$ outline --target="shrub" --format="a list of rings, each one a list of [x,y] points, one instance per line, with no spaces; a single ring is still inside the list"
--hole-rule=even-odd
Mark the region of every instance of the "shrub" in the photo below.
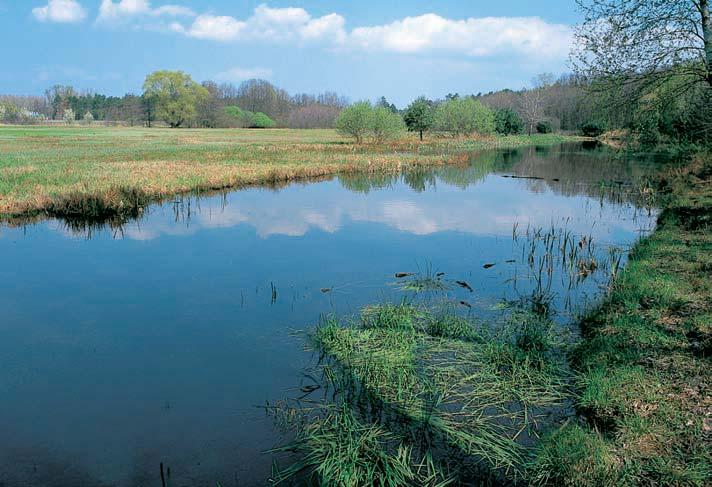
[[[598,137],[604,133],[606,129],[604,123],[597,121],[590,121],[581,126],[581,131],[584,136],[591,137]]]
[[[253,113],[252,122],[249,128],[272,128],[276,126],[276,122],[269,117],[265,114],[261,112]]]
[[[94,117],[92,113],[89,111],[87,111],[83,117],[83,123],[89,125],[94,121]]]
[[[336,120],[336,128],[339,133],[343,135],[355,138],[357,143],[362,143],[366,135],[372,130],[373,110],[369,102],[365,101],[356,103],[353,105],[344,109]]]
[[[537,133],[542,134],[547,134],[552,133],[553,129],[551,121],[545,120],[537,123],[536,128]]]
[[[395,138],[406,130],[406,127],[402,117],[398,114],[387,108],[379,106],[374,109],[371,115],[371,128],[374,139],[378,142],[382,142]]]
[[[435,114],[435,125],[438,130],[449,132],[455,135],[476,133],[483,134],[489,134],[494,133],[496,128],[494,112],[479,101],[469,97],[467,98],[454,98],[440,104],[437,108]]]
[[[504,135],[514,135],[522,133],[524,127],[524,123],[516,111],[510,108],[504,108],[495,110],[495,129],[497,133]]]

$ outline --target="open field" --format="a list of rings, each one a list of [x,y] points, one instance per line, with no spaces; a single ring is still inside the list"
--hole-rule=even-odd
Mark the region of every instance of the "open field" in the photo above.
[[[370,171],[398,171],[408,166],[445,164],[451,161],[453,152],[497,148],[510,148],[533,144],[548,145],[568,140],[558,135],[496,137],[473,140],[465,139],[433,138],[421,144],[414,135],[399,141],[377,146],[371,145],[356,146],[331,130],[293,130],[285,129],[263,130],[227,129],[185,130],[124,128],[65,127],[61,128],[1,126],[0,131],[0,216],[11,217],[45,212],[53,215],[78,214],[105,216],[134,211],[149,202],[178,193],[199,190],[211,190],[329,175],[341,172]]]

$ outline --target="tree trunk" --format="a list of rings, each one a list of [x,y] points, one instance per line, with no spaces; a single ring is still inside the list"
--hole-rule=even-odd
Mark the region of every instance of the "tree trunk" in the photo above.
[[[700,0],[699,5],[702,18],[702,28],[704,40],[705,60],[707,72],[707,80],[709,85],[712,86],[712,18],[710,14],[710,0]]]
[[[422,130],[419,132],[420,136],[420,141],[423,141],[423,132]]]

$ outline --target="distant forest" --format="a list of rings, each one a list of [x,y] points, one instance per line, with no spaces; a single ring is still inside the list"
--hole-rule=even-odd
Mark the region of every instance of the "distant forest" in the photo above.
[[[267,81],[252,79],[238,85],[206,81],[200,84],[206,94],[197,98],[193,115],[180,123],[181,127],[218,128],[245,127],[332,128],[341,111],[351,103],[347,98],[336,93],[326,92],[318,95],[304,94],[291,94]],[[57,121],[69,123],[96,122],[134,126],[149,126],[163,123],[156,115],[152,99],[146,94],[128,94],[122,97],[108,96],[94,92],[80,91],[71,86],[57,85],[46,90],[45,96],[20,96],[0,95],[0,122],[20,124],[36,124]],[[427,100],[431,107],[455,98],[474,98],[493,109],[511,109],[524,120],[546,121],[555,131],[577,131],[594,117],[596,108],[587,95],[588,82],[571,74],[555,80],[551,74],[536,77],[534,88],[514,91],[509,89],[487,93],[467,94],[449,94],[438,100]],[[382,96],[376,105],[404,114],[406,107],[398,108]],[[255,118],[255,114],[264,114],[267,118]]]

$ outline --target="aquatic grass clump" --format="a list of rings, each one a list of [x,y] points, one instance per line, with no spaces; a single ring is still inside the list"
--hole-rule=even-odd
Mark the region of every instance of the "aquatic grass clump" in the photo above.
[[[435,462],[430,454],[418,456],[405,437],[395,434],[376,424],[362,422],[347,404],[324,408],[318,415],[300,426],[294,440],[289,444],[270,451],[270,453],[289,452],[298,454],[299,460],[281,471],[275,465],[271,480],[275,486],[298,479],[300,484],[307,485],[356,487],[369,485],[388,486],[406,486],[443,487],[451,484],[453,480],[440,465]]]
[[[459,466],[450,472],[462,480],[507,474],[510,478],[521,478],[531,439],[537,436],[542,417],[562,407],[566,394],[566,370],[561,359],[543,348],[556,341],[545,338],[551,329],[543,326],[537,346],[524,346],[513,331],[524,318],[534,320],[527,312],[500,326],[484,325],[447,313],[436,314],[427,308],[402,303],[367,307],[357,320],[340,321],[333,317],[326,319],[312,334],[312,344],[328,361],[321,365],[337,397],[363,422],[374,422],[391,433],[406,436],[419,454],[441,458],[458,459]],[[320,452],[321,463],[310,466],[315,472],[335,459]],[[406,482],[391,485],[411,485]]]

